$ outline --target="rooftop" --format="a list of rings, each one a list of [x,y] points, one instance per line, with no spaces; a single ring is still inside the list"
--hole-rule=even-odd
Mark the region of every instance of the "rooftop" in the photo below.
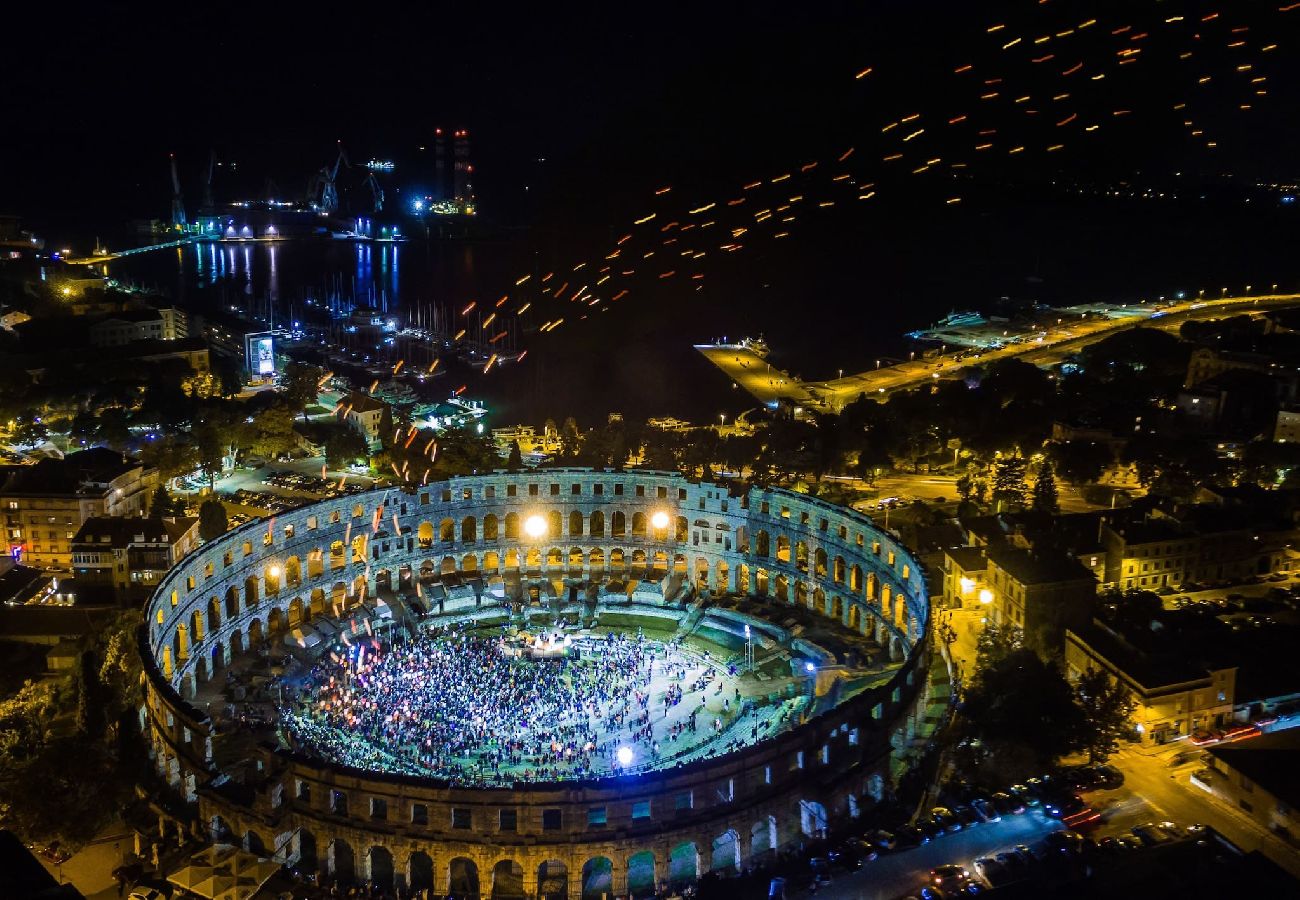
[[[1096,576],[1076,559],[1062,552],[1045,549],[1025,550],[1008,546],[991,545],[988,549],[988,557],[992,563],[1006,572],[1017,581],[1025,585],[1050,584],[1081,581],[1094,582]]]
[[[1284,803],[1293,808],[1300,806],[1300,731],[1288,729],[1245,740],[1209,748],[1209,752],[1226,766],[1235,770]]]
[[[74,544],[92,544],[98,547],[109,547],[123,549],[134,543],[173,543],[182,538],[197,522],[197,518],[156,518],[90,517],[83,524],[73,539]]]
[[[70,454],[61,459],[45,458],[32,465],[13,469],[0,487],[0,495],[56,496],[77,496],[102,493],[113,480],[135,469],[143,467],[141,463],[119,452],[106,448],[92,448]]]

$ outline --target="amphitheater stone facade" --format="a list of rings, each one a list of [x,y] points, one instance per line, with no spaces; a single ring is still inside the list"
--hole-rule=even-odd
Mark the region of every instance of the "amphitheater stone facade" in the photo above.
[[[890,790],[891,762],[912,740],[930,656],[929,604],[923,571],[907,549],[862,514],[791,491],[755,488],[743,495],[665,472],[554,469],[461,477],[408,490],[383,490],[327,500],[246,525],[188,555],[171,571],[148,603],[139,639],[147,679],[141,719],[156,764],[205,828],[265,855],[332,873],[443,893],[578,897],[642,892],[712,870],[731,871],[822,831],[837,817],[855,816]],[[875,640],[894,667],[882,683],[749,748],[665,770],[591,781],[481,788],[347,769],[266,744],[235,778],[217,764],[212,718],[193,701],[198,688],[248,648],[291,635],[317,617],[343,615],[363,600],[393,591],[421,591],[433,617],[463,617],[542,595],[562,608],[569,585],[592,591],[584,600],[603,610],[662,615],[682,592],[752,594],[773,611],[795,603]],[[810,656],[818,654],[765,617],[752,626]],[[445,579],[476,584],[471,596],[435,593],[429,587]],[[534,514],[546,517],[546,535],[530,539],[521,525]],[[833,678],[837,660],[820,659],[818,686]],[[740,617],[717,617],[716,628],[739,628]]]

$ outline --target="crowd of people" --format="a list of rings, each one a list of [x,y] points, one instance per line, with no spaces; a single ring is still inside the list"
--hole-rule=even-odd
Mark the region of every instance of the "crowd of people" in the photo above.
[[[361,768],[441,778],[460,784],[494,784],[586,778],[655,767],[721,738],[742,714],[740,691],[724,692],[725,668],[673,641],[662,642],[620,632],[580,640],[560,659],[537,660],[510,654],[504,637],[454,626],[433,630],[395,645],[373,641],[325,654],[285,696],[281,716],[289,745],[335,762]]]

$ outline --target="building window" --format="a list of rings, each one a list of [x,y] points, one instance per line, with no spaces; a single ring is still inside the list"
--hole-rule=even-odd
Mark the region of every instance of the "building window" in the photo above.
[[[621,483],[616,483],[614,486],[614,496],[622,496],[624,493],[624,485]]]
[[[645,497],[645,489],[643,485],[635,485],[635,497]]]
[[[603,496],[603,484],[598,483],[593,485],[593,495],[598,496]]]
[[[507,484],[507,497],[517,497],[517,484]]]
[[[311,800],[311,786],[309,782],[300,779],[297,783],[297,799],[304,804],[310,804]]]
[[[576,495],[581,495],[581,483],[575,483],[571,485],[571,495],[578,496]]]
[[[374,820],[385,820],[387,817],[387,805],[386,800],[379,798],[371,798],[371,818]]]
[[[543,831],[550,832],[556,832],[561,830],[562,826],[562,810],[558,809],[545,809],[542,813],[542,823]]]
[[[468,830],[472,827],[471,810],[467,808],[452,808],[451,815],[451,828],[458,830]]]
[[[560,485],[556,483],[552,483],[549,487],[550,496],[559,496],[560,492]]]
[[[605,826],[607,821],[607,816],[606,807],[602,806],[600,807],[593,807],[589,808],[587,817],[588,823],[588,827],[598,827]]]
[[[499,811],[499,831],[504,832],[517,832],[517,811],[513,809],[503,809]]]
[[[651,805],[650,801],[638,801],[633,803],[632,808],[632,820],[650,819],[651,815]]]
[[[427,826],[428,822],[428,809],[426,804],[414,803],[411,809],[411,821],[413,825],[423,826]]]
[[[693,792],[687,791],[676,794],[674,801],[674,807],[675,811],[689,810],[693,808]]]
[[[539,484],[533,483],[529,485],[529,496],[539,496]]]
[[[331,809],[334,814],[347,817],[348,811],[347,795],[343,792],[337,790],[332,792],[331,803]]]
[[[772,769],[770,765],[764,767],[764,783],[769,785],[772,784]]]

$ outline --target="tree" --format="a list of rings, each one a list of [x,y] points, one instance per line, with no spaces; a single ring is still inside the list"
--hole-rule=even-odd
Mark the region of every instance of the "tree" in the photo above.
[[[296,361],[291,361],[285,366],[281,381],[281,386],[284,398],[289,407],[296,413],[304,410],[308,406],[317,402],[318,396],[318,386],[324,374],[319,367]]]
[[[141,453],[142,461],[148,465],[158,469],[160,475],[164,481],[189,473],[199,465],[199,451],[193,440],[169,434],[160,439],[147,443]]]
[[[1120,739],[1131,730],[1131,721],[1134,704],[1127,690],[1112,680],[1106,672],[1089,668],[1079,679],[1074,687],[1075,700],[1082,714],[1083,724],[1083,742],[1092,764],[1104,763],[1118,748]]]
[[[1058,491],[1054,476],[1053,469],[1050,461],[1044,460],[1040,467],[1032,490],[1031,505],[1032,511],[1055,515],[1060,511]]]
[[[104,721],[98,668],[93,651],[85,649],[80,656],[80,666],[76,682],[78,691],[78,701],[76,719],[77,732],[91,739],[97,739],[103,735]]]
[[[229,527],[227,511],[223,503],[215,499],[210,498],[203,501],[199,508],[199,528],[200,536],[206,541],[216,540],[225,534]]]
[[[1027,502],[1027,490],[1025,482],[1026,470],[1026,461],[1018,454],[999,456],[994,464],[992,500],[997,506],[998,511],[1015,508],[1022,508]]]
[[[1036,766],[1050,765],[1058,757],[1081,749],[1084,744],[1083,712],[1075,702],[1072,688],[1056,667],[1044,661],[1032,649],[1020,648],[976,671],[962,709],[964,727],[971,736],[986,744],[1020,748],[1027,752]]]
[[[521,449],[517,440],[511,442],[507,463],[507,468],[511,471],[518,471],[523,468],[523,462]]]
[[[150,517],[158,518],[182,515],[184,511],[184,502],[178,499],[173,499],[170,495],[165,486],[160,484],[152,496],[148,513]]]
[[[254,415],[254,420],[251,426],[252,436],[249,448],[255,455],[271,458],[287,453],[297,445],[297,438],[293,428],[293,417],[296,411],[282,403],[274,403]]]
[[[369,447],[364,437],[355,429],[347,425],[334,427],[325,442],[325,454],[328,465],[338,467],[359,460],[369,460]]]
[[[1048,444],[1046,450],[1048,456],[1054,463],[1054,470],[1069,482],[1076,485],[1096,482],[1105,470],[1114,460],[1114,454],[1106,444],[1075,440],[1077,441],[1054,442]]]
[[[1022,648],[1023,636],[1021,630],[1013,626],[1004,626],[990,621],[980,633],[977,641],[975,674],[990,668],[999,665],[1009,656]]]

